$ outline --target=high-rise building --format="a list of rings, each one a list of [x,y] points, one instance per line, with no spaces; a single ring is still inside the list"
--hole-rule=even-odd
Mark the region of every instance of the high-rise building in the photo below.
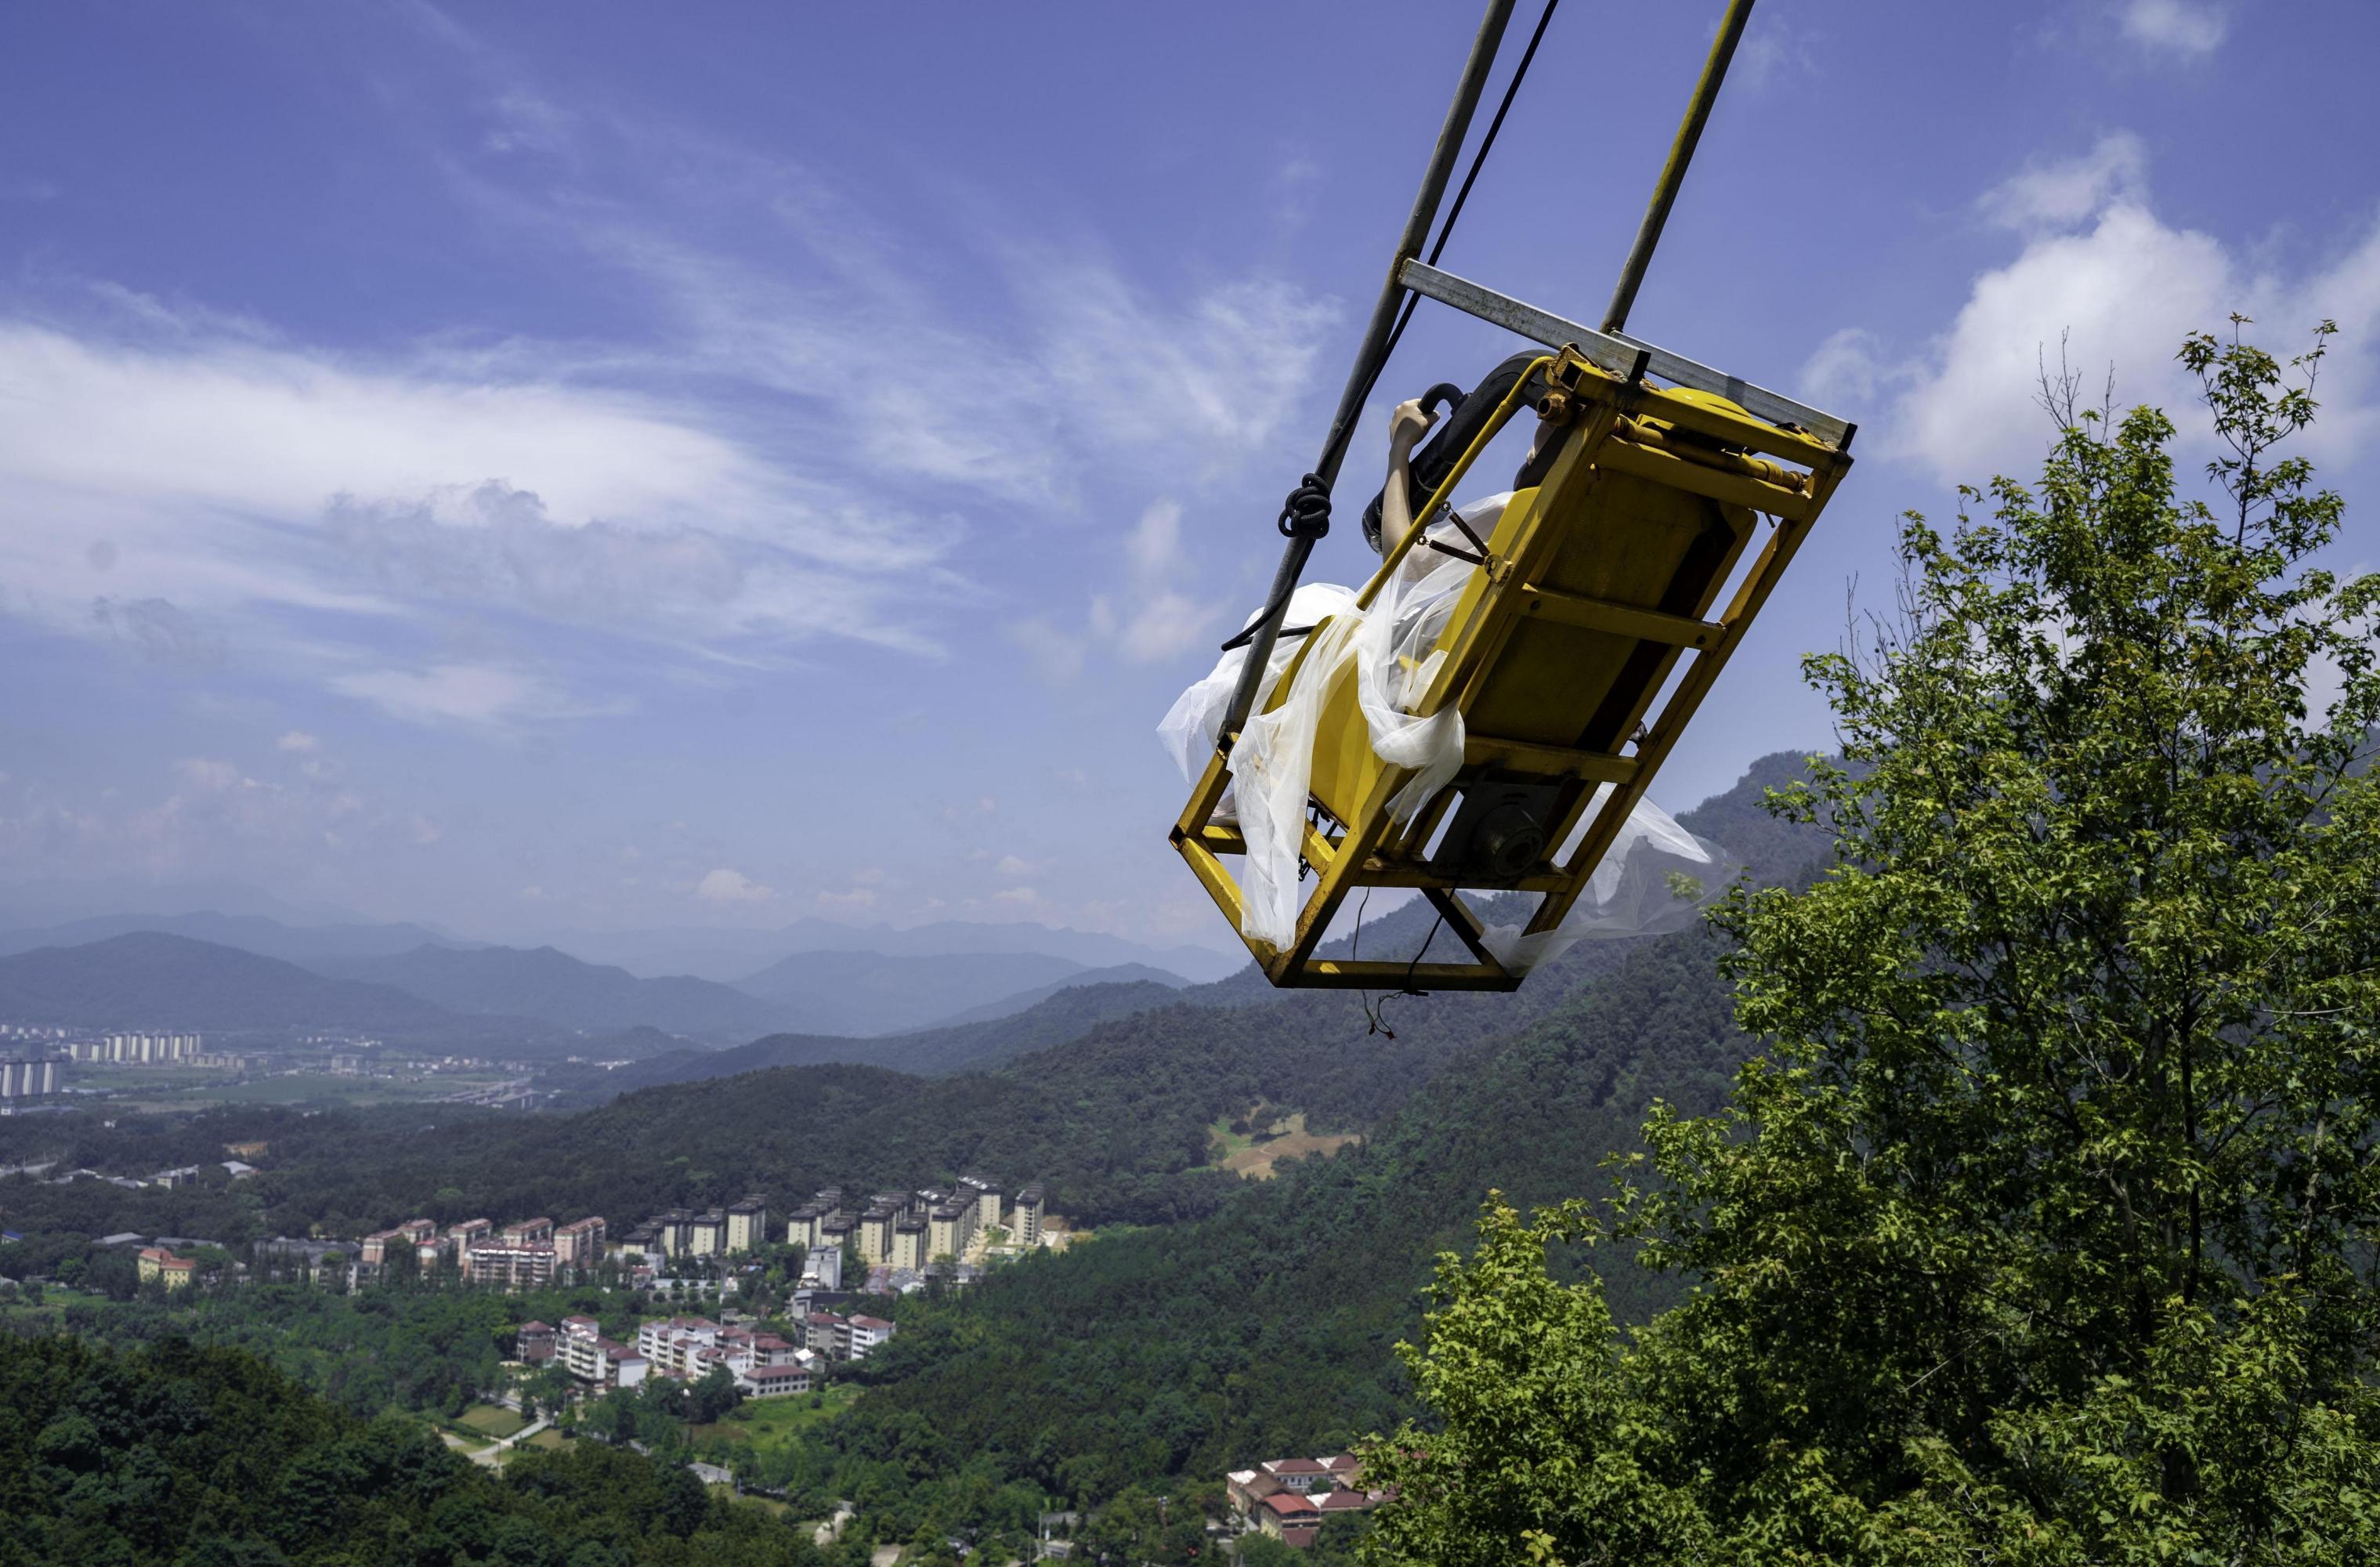
[[[971,1241],[976,1206],[965,1202],[948,1202],[935,1209],[929,1216],[927,1251],[929,1258],[947,1257],[956,1258],[964,1255]]]
[[[9,1109],[56,1095],[59,1086],[58,1063],[45,1056],[0,1061],[0,1101],[6,1101]]]
[[[903,1218],[894,1226],[889,1259],[894,1268],[922,1271],[930,1255],[928,1249],[929,1222],[914,1218]]]
[[[579,1270],[591,1270],[602,1261],[605,1246],[605,1221],[600,1217],[588,1217],[560,1227],[552,1233],[557,1267]]]
[[[508,1242],[481,1243],[465,1252],[464,1279],[474,1285],[515,1289],[543,1287],[553,1282],[556,1250],[551,1242],[516,1244]]]
[[[1018,1194],[1015,1204],[1014,1225],[1017,1239],[1026,1245],[1038,1245],[1041,1240],[1045,1197],[1044,1188],[1038,1182],[1024,1187]]]
[[[724,1250],[730,1253],[747,1253],[757,1249],[766,1242],[766,1207],[759,1197],[751,1197],[727,1209]]]
[[[892,1260],[895,1226],[907,1217],[906,1201],[897,1197],[892,1200],[877,1199],[860,1218],[857,1230],[857,1248],[862,1260],[871,1266]]]
[[[998,1188],[989,1182],[973,1175],[963,1178],[960,1184],[960,1197],[973,1199],[977,1208],[976,1227],[980,1230],[989,1230],[1002,1223],[1002,1201]]]
[[[492,1221],[482,1217],[457,1222],[448,1227],[443,1237],[444,1259],[460,1267],[469,1247],[485,1242],[492,1237]]]

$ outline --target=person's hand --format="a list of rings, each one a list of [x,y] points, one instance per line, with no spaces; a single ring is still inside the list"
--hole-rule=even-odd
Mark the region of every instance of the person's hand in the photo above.
[[[1436,424],[1439,415],[1424,409],[1420,398],[1402,402],[1392,412],[1390,420],[1390,443],[1392,454],[1408,455],[1425,433]]]

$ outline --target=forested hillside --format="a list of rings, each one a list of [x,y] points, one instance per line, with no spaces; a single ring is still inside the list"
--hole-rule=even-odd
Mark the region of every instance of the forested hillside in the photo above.
[[[27,1567],[174,1561],[187,1567],[308,1567],[366,1562],[614,1564],[794,1564],[823,1560],[801,1532],[760,1509],[715,1499],[689,1471],[589,1442],[515,1456],[501,1476],[444,1448],[426,1426],[396,1415],[368,1423],[342,1414],[245,1353],[171,1342],[123,1356],[63,1337],[9,1341],[0,1358],[0,1564]]]
[[[1606,1157],[1634,1148],[1647,1104],[1658,1098],[1699,1113],[1717,1106],[1744,1052],[1707,936],[1690,932],[1637,946],[1616,971],[1519,1035],[1463,1049],[1359,1149],[1292,1166],[1275,1181],[1241,1189],[1212,1216],[1191,1225],[1135,1231],[1009,1269],[906,1331],[868,1370],[878,1386],[835,1432],[839,1464],[897,1464],[914,1484],[988,1455],[1006,1473],[1077,1499],[1107,1497],[1126,1485],[1172,1474],[1208,1477],[1271,1455],[1330,1452],[1408,1414],[1410,1399],[1390,1348],[1418,1323],[1417,1293],[1438,1251],[1465,1246],[1479,1203],[1491,1187],[1526,1203],[1597,1190]],[[1641,1321],[1673,1290],[1613,1253],[1605,1273],[1622,1312]]]
[[[863,1039],[844,1036],[774,1034],[732,1049],[714,1051],[680,1051],[606,1073],[592,1072],[562,1080],[604,1099],[644,1087],[735,1075],[773,1067],[852,1063],[923,1075],[985,1070],[1079,1036],[1096,1024],[1179,1002],[1183,994],[1176,987],[1147,980],[1129,983],[1068,986],[1030,1006],[995,1018],[911,1033]]]
[[[406,1217],[599,1213],[627,1221],[662,1206],[730,1200],[757,1188],[779,1205],[823,1184],[895,1184],[976,1170],[1005,1184],[1046,1181],[1056,1210],[1103,1233],[1059,1255],[1038,1254],[949,1300],[901,1302],[901,1336],[861,1368],[868,1395],[792,1446],[738,1456],[752,1476],[811,1500],[851,1495],[896,1532],[965,1527],[983,1497],[1018,1485],[1093,1505],[1146,1487],[1193,1487],[1260,1457],[1331,1450],[1410,1415],[1414,1405],[1391,1347],[1418,1325],[1418,1292],[1439,1251],[1462,1247],[1490,1188],[1525,1204],[1598,1189],[1607,1159],[1632,1150],[1651,1101],[1709,1111],[1744,1054],[1712,937],[1698,929],[1659,939],[1583,943],[1512,996],[1285,995],[1233,980],[1178,992],[1152,987],[1085,987],[1011,1019],[911,1038],[911,1049],[987,1048],[988,1030],[1059,1036],[992,1070],[928,1077],[849,1063],[771,1067],[724,1078],[647,1087],[582,1115],[526,1117],[423,1109],[324,1115],[243,1110],[101,1128],[81,1117],[0,1129],[0,1153],[19,1157],[44,1139],[74,1161],[152,1168],[196,1160],[234,1136],[269,1140],[268,1171],[240,1186],[128,1193],[97,1183],[0,1185],[0,1204],[17,1227],[166,1231],[233,1240],[269,1231],[350,1233]],[[1764,786],[1788,781],[1794,759],[1779,757],[1685,820],[1776,881],[1807,873],[1815,852],[1807,829],[1775,829],[1758,805]],[[1295,1111],[1314,1129],[1363,1135],[1333,1157],[1290,1161],[1258,1183],[1217,1167],[1216,1129]],[[453,1315],[458,1338],[423,1338],[399,1377],[415,1389],[484,1379],[491,1319]],[[1603,1266],[1621,1315],[1641,1321],[1670,1295],[1618,1251]],[[308,1343],[348,1342],[370,1296],[293,1313],[286,1325]],[[1367,925],[1366,951],[1411,952],[1431,929],[1423,910],[1407,906]],[[727,1064],[814,1046],[788,1038],[722,1053]],[[253,1314],[214,1314],[244,1335]]]

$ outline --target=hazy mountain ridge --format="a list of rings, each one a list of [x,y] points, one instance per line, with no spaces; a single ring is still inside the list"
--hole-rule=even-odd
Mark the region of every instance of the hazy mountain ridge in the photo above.
[[[414,923],[299,925],[263,916],[201,911],[171,915],[120,914],[91,917],[58,924],[0,931],[0,956],[48,947],[79,946],[129,933],[146,931],[175,935],[302,965],[318,958],[358,957],[401,954],[424,945],[466,948],[486,944],[450,936],[431,927]]]
[[[942,921],[898,929],[886,924],[852,925],[807,917],[777,929],[684,927],[623,931],[568,930],[549,932],[546,942],[588,961],[612,964],[641,976],[681,973],[732,983],[798,953],[855,950],[891,958],[1026,953],[1065,959],[1089,969],[1140,962],[1201,982],[1220,978],[1245,966],[1245,958],[1196,944],[1156,948],[1113,935],[1028,922]]]
[[[0,1016],[33,1025],[213,1030],[350,1027],[370,1030],[449,1031],[468,1023],[481,1025],[394,987],[323,976],[294,964],[230,947],[160,932],[137,931],[72,947],[48,947],[0,958]]]
[[[873,1066],[925,1076],[990,1070],[1027,1053],[1064,1042],[1100,1024],[1175,1003],[1183,993],[1177,986],[1149,981],[1100,984],[1062,984],[1041,1001],[1012,1013],[935,1029],[873,1038],[777,1034],[733,1049],[656,1055],[576,1086],[604,1099],[670,1084],[690,1083],[777,1068],[843,1063]]]
[[[937,1019],[917,1032],[952,1028],[970,1024],[992,1021],[1035,1007],[1066,990],[1088,987],[1151,984],[1174,990],[1187,988],[1190,982],[1178,974],[1142,964],[1127,964],[1100,968],[1086,969],[1049,984],[978,1005],[957,1014]]]
[[[1038,953],[958,953],[917,956],[845,949],[820,949],[795,953],[735,982],[735,989],[775,1004],[784,1026],[820,1036],[859,1037],[906,1032],[947,1022],[954,1014],[1065,982],[1089,970],[1072,959]]]
[[[791,1016],[786,1008],[730,987],[688,977],[639,978],[617,967],[588,964],[551,947],[526,949],[498,946],[466,949],[425,945],[399,954],[312,960],[305,966],[330,977],[389,985],[456,1013],[538,1017],[567,1029],[618,1030],[644,1026],[675,1033],[739,1040],[783,1027]]]

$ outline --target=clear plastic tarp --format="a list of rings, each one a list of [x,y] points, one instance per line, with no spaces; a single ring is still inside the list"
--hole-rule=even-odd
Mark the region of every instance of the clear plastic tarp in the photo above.
[[[1245,936],[1279,947],[1290,945],[1303,902],[1299,869],[1316,736],[1326,697],[1338,672],[1352,662],[1357,698],[1377,756],[1414,775],[1388,805],[1391,820],[1406,821],[1452,780],[1461,768],[1465,738],[1463,715],[1452,708],[1425,718],[1409,711],[1439,674],[1445,653],[1436,647],[1475,565],[1418,541],[1368,608],[1358,607],[1354,591],[1331,584],[1304,584],[1293,595],[1283,624],[1316,628],[1295,678],[1279,706],[1264,711],[1300,643],[1286,638],[1276,644],[1252,715],[1232,754],[1233,781],[1215,816],[1237,821],[1247,846],[1240,879]],[[1506,967],[1522,972],[1551,959],[1579,939],[1654,933],[1682,928],[1733,879],[1736,869],[1719,848],[1686,831],[1658,808],[1640,801],[1559,929],[1526,936],[1520,925],[1489,927],[1484,942]],[[1246,650],[1228,651],[1209,674],[1185,690],[1158,727],[1160,740],[1192,784],[1207,766]],[[1510,494],[1500,494],[1463,506],[1463,518],[1480,537],[1491,530]],[[1452,523],[1440,523],[1425,536],[1453,550],[1468,547]]]

